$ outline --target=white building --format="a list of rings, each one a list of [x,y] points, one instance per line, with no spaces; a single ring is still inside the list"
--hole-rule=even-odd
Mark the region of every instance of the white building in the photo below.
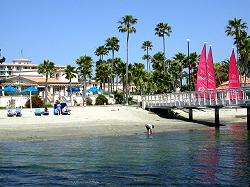
[[[43,97],[45,88],[45,76],[37,73],[38,68],[38,64],[32,64],[32,61],[27,59],[15,59],[11,65],[6,63],[0,64],[0,78],[2,83],[0,85],[0,90],[7,86],[13,86],[20,90],[22,90],[30,86],[37,87],[40,91],[40,96]],[[55,102],[55,100],[63,100],[66,102],[69,98],[69,92],[67,91],[69,87],[69,80],[67,80],[64,73],[64,68],[67,66],[60,66],[56,65],[56,70],[55,74],[48,78],[48,100],[51,102]],[[17,93],[6,93],[2,92],[1,94],[2,96],[0,100],[0,106],[3,107],[7,105],[9,100],[19,96],[17,96]],[[80,101],[83,89],[83,84],[78,82],[78,78],[77,75],[75,79],[74,77],[71,81],[72,86],[80,87],[80,92],[74,92],[72,97],[78,98],[77,101]],[[86,90],[94,86],[99,87],[99,83],[98,83],[93,80],[89,80],[86,86]],[[22,94],[22,101],[15,105],[20,106],[24,106],[25,102],[23,100],[24,96]],[[20,98],[15,100],[21,100]]]

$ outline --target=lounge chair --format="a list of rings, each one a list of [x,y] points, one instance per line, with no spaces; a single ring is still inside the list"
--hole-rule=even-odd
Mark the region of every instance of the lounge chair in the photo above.
[[[41,109],[39,108],[35,108],[35,113],[34,111],[35,116],[41,116],[42,114]]]
[[[14,113],[16,113],[16,117],[21,117],[22,115],[22,113],[21,108],[16,108],[16,112]]]
[[[7,111],[7,116],[9,117],[13,117],[17,114],[16,113],[12,108],[8,108]]]
[[[48,110],[46,111],[42,111],[42,115],[49,115],[49,111]]]

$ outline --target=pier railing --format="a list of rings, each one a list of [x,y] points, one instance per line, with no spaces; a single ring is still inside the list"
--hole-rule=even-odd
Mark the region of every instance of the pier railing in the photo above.
[[[197,91],[180,92],[168,93],[164,94],[146,95],[142,96],[142,107],[143,109],[148,108],[170,108],[199,107],[205,107],[228,106],[233,106],[244,105],[245,103],[250,101],[250,87],[246,88],[236,89],[220,89],[203,91],[195,92]]]

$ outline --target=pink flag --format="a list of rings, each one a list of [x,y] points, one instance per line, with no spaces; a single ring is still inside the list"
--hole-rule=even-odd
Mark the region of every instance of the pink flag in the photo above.
[[[239,75],[238,73],[237,64],[236,62],[234,50],[233,50],[230,58],[229,73],[229,89],[240,89]],[[235,92],[236,90],[235,91],[231,90],[230,91],[230,99],[236,99],[236,97],[237,93]],[[238,98],[242,98],[242,94],[238,94]]]
[[[212,51],[211,47],[210,47],[208,55],[207,64],[207,77],[208,81],[207,82],[207,87],[209,91],[210,89],[210,92],[209,92],[211,96],[212,99],[216,98],[215,97],[216,83],[215,79],[214,72],[213,60]]]
[[[207,70],[208,76],[207,74],[208,80],[208,89],[210,89],[215,90],[216,88],[216,83],[214,73],[213,59],[212,55],[212,51],[211,47],[210,47],[208,55],[207,64]]]
[[[201,53],[200,58],[199,66],[198,67],[197,76],[196,91],[202,92],[207,91],[207,75],[206,58],[206,45],[204,45],[204,46]],[[200,93],[202,94],[198,94],[202,97],[204,97],[204,93]]]

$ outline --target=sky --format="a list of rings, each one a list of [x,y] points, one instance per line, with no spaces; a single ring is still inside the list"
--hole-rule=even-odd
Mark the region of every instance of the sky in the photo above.
[[[75,61],[80,55],[87,55],[92,57],[94,61],[98,60],[94,53],[97,47],[104,44],[106,39],[115,35],[120,41],[120,50],[114,55],[125,61],[126,57],[126,34],[118,31],[119,21],[126,15],[131,15],[139,20],[135,26],[137,32],[131,35],[129,41],[129,63],[146,63],[141,58],[145,53],[141,48],[142,42],[148,40],[153,42],[153,48],[150,52],[151,55],[163,50],[162,39],[155,35],[154,29],[159,22],[167,22],[172,28],[171,36],[166,38],[166,58],[172,58],[176,53],[181,52],[187,54],[187,39],[190,39],[190,52],[197,52],[199,55],[205,41],[208,45],[212,45],[214,62],[222,61],[229,58],[233,45],[233,39],[225,34],[225,28],[229,20],[235,18],[241,18],[250,27],[250,0],[132,0],[0,0],[1,9],[0,14],[0,47],[2,50],[2,56],[6,56],[6,62],[11,64],[13,59],[20,58],[27,58],[36,64],[42,63],[44,59],[48,59],[59,65],[65,65],[70,64],[76,66]],[[104,58],[111,58],[111,54]]]

